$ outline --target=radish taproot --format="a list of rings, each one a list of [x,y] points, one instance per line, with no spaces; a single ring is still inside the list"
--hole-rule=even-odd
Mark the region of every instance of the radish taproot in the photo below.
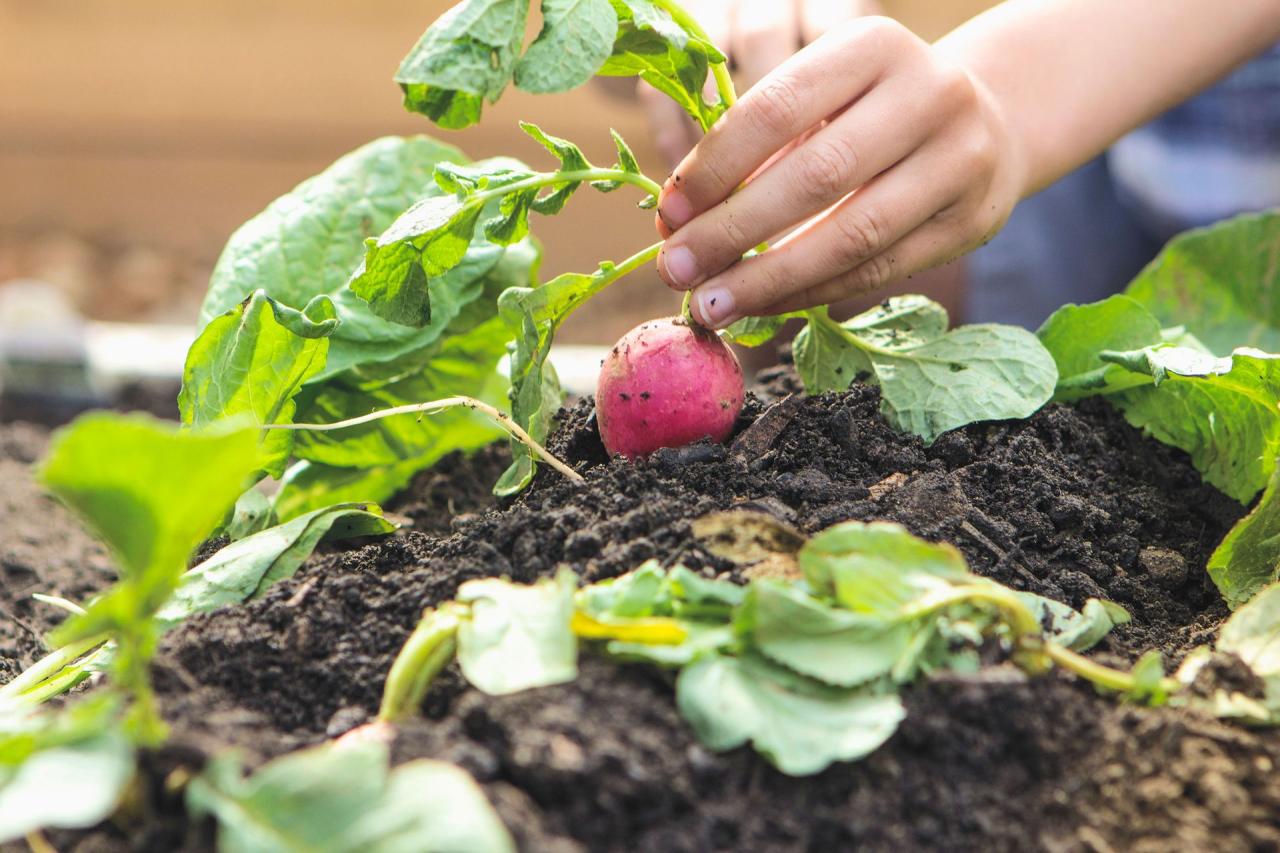
[[[736,356],[715,332],[687,323],[681,316],[645,322],[622,336],[603,363],[597,385],[596,414],[602,440],[608,453],[632,458],[643,457],[662,447],[680,447],[706,437],[719,443],[728,437],[744,402],[743,375]]]

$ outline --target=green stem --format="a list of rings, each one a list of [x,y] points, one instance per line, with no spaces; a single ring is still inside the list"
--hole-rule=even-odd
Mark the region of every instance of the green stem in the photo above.
[[[29,667],[0,689],[0,699],[15,698],[56,676],[66,667],[107,641],[108,635],[100,634],[74,642],[55,650]]]
[[[450,601],[437,609],[428,610],[415,628],[396,658],[388,674],[378,717],[379,721],[396,722],[417,712],[432,682],[438,674],[457,654],[456,636],[464,608]]]
[[[489,200],[525,190],[558,184],[599,181],[617,181],[637,186],[656,198],[661,192],[661,185],[641,173],[631,172],[619,169],[593,167],[593,169],[538,173],[518,181],[484,190],[473,194],[466,199],[467,203],[483,203]]]
[[[1067,648],[1048,641],[1044,646],[1044,651],[1056,664],[1101,687],[1125,693],[1132,693],[1137,685],[1131,673],[1111,668],[1096,662]],[[1176,679],[1167,677],[1161,680],[1161,689],[1168,693],[1177,692],[1182,686]]]
[[[714,42],[693,16],[684,9],[674,0],[653,0],[654,4],[668,13],[675,23],[699,39],[713,45]],[[727,107],[733,106],[737,100],[736,90],[726,64],[722,62],[711,63],[711,69],[721,102]]]

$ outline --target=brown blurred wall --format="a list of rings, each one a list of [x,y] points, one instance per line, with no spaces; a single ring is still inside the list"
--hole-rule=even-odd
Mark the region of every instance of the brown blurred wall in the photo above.
[[[0,235],[67,232],[122,244],[136,243],[192,258],[196,271],[179,313],[187,318],[198,299],[201,279],[231,230],[278,195],[367,139],[386,134],[435,133],[475,157],[504,153],[540,162],[543,158],[515,127],[524,118],[580,143],[591,158],[608,163],[613,153],[604,128],[614,126],[633,144],[645,170],[657,176],[665,171],[651,145],[642,113],[592,87],[556,96],[531,96],[514,90],[487,111],[482,126],[460,132],[440,131],[402,109],[391,76],[399,60],[426,26],[451,3],[440,0],[367,0],[359,3],[318,0],[228,0],[180,4],[167,0],[0,0]],[[590,269],[601,259],[620,260],[652,237],[650,216],[616,197],[584,192],[559,217],[539,219],[535,226],[547,249],[544,273]],[[610,341],[641,317],[675,309],[678,303],[650,272],[608,292],[565,329],[565,340]],[[884,7],[927,37],[935,37],[987,4],[977,0],[944,3],[904,0]],[[110,303],[108,288],[125,288],[137,274],[125,268],[94,279],[96,301]]]

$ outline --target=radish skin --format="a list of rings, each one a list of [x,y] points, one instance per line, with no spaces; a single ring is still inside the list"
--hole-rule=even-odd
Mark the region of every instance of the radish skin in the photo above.
[[[597,420],[603,443],[610,454],[634,458],[644,457],[663,447],[680,447],[705,438],[722,443],[730,434],[745,399],[741,367],[731,349],[714,332],[688,324],[681,316],[645,322],[622,337],[603,363],[597,384],[596,407]]]

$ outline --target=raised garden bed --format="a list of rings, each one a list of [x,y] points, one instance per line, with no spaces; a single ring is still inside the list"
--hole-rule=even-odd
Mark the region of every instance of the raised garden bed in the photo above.
[[[844,323],[813,307],[793,347],[747,399],[726,342],[765,345],[786,318],[747,318],[716,335],[683,315],[638,327],[604,361],[597,399],[565,400],[547,354],[562,321],[586,300],[660,254],[661,243],[590,273],[538,282],[529,214],[554,215],[584,183],[604,192],[637,187],[650,207],[661,192],[615,133],[617,164],[594,167],[573,143],[524,127],[560,164],[543,173],[506,159],[474,163],[430,138],[382,139],[348,155],[244,225],[219,260],[184,371],[176,426],[145,416],[91,413],[56,434],[23,424],[0,427],[0,529],[5,532],[0,652],[0,842],[24,838],[36,850],[406,851],[820,849],[1264,849],[1279,845],[1276,723],[1280,722],[1280,312],[1280,214],[1245,217],[1177,239],[1121,296],[1059,310],[1038,332],[996,325],[950,326],[944,309],[923,297],[896,297]],[[465,9],[431,28],[399,71],[408,106],[451,128],[473,122],[509,81],[544,91],[641,68],[708,128],[734,99],[722,56],[675,3],[595,0],[600,44],[563,62],[555,16],[517,63],[524,6],[508,3],[511,44]],[[495,77],[473,92],[449,70],[477,56]],[[109,546],[77,531],[75,515]]]

